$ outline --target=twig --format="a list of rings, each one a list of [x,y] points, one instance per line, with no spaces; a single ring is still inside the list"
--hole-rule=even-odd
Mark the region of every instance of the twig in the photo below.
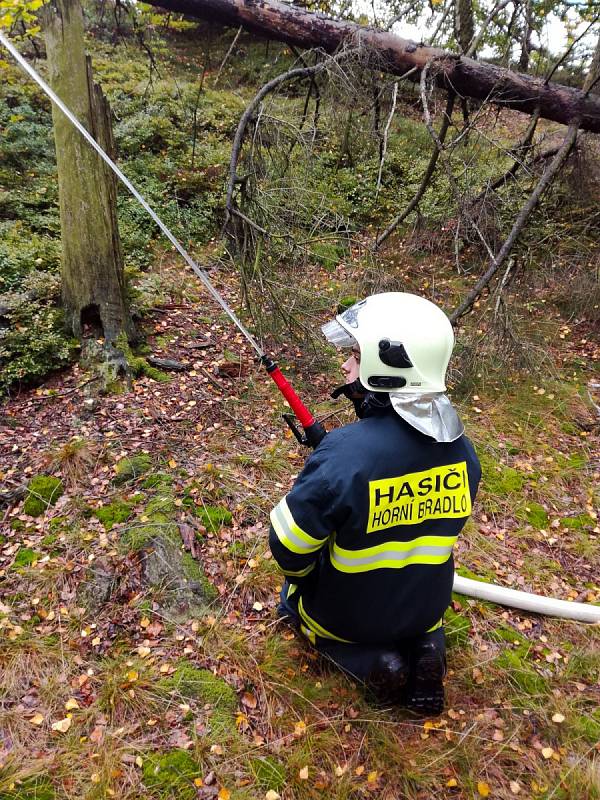
[[[439,149],[434,147],[430,160],[419,187],[408,205],[401,214],[397,216],[377,238],[374,245],[376,250],[410,214],[418,205],[428,187],[440,155]],[[452,92],[448,97],[447,103],[438,136],[438,140],[443,144],[445,140],[450,124],[455,101],[455,96]]]
[[[398,88],[398,82],[394,82],[392,96],[392,105],[390,111],[384,130],[383,134],[381,155],[375,194],[376,197],[380,191],[382,174],[387,149],[389,130],[396,108]]]
[[[482,24],[479,33],[474,36],[465,53],[466,57],[473,57],[480,44],[489,24],[497,14],[512,2],[512,0],[500,0],[492,9]]]
[[[240,26],[237,31],[233,40],[218,70],[215,78],[213,83],[213,87],[217,85],[219,79],[222,71],[228,59],[232,52],[243,29],[243,26]]]
[[[474,303],[488,285],[498,270],[506,260],[517,240],[530,215],[537,205],[542,195],[566,160],[576,140],[580,119],[576,118],[570,125],[562,144],[553,160],[536,185],[528,200],[519,213],[508,236],[497,255],[491,259],[490,266],[465,299],[449,317],[453,325],[472,308]]]

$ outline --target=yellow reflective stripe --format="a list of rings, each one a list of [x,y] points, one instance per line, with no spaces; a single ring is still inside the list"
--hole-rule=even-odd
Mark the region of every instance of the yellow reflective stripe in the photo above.
[[[281,544],[289,550],[298,554],[306,554],[314,552],[322,546],[325,540],[316,539],[301,529],[295,522],[284,497],[271,512],[270,517],[271,523]]]
[[[351,644],[354,643],[350,641],[337,636],[328,631],[308,615],[303,606],[302,596],[300,597],[298,607],[300,615],[305,624],[314,630],[320,637]]]
[[[381,568],[401,568],[413,564],[442,564],[449,559],[458,536],[423,536],[406,542],[393,541],[372,547],[359,550],[348,550],[340,547],[332,540],[330,547],[330,559],[333,566],[340,571],[350,573],[363,572]]]
[[[288,600],[290,596],[296,591],[298,587],[297,584],[291,583],[289,583],[287,592],[286,597]]]
[[[302,633],[311,643],[311,644],[316,645],[316,638],[315,633],[305,626],[301,624],[300,629]]]
[[[427,630],[426,633],[430,633],[442,627],[443,623],[443,616],[439,621],[435,623],[432,627]]]
[[[281,570],[286,576],[293,577],[302,577],[307,575],[313,570],[315,566],[315,562],[314,562],[304,569],[296,571],[288,570]]]

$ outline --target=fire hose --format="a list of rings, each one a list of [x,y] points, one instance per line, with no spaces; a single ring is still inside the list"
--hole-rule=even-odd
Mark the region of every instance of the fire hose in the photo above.
[[[0,30],[0,42],[9,52],[21,67],[44,92],[74,126],[142,206],[201,281],[209,293],[225,312],[255,350],[260,361],[284,397],[303,429],[303,434],[296,428],[292,415],[284,414],[284,419],[300,443],[315,448],[326,434],[325,428],[314,417],[302,402],[273,359],[267,355],[209,279],[207,272],[198,265],[120,169],[50,87],[21,55]],[[577,602],[562,601],[479,581],[468,579],[455,574],[453,588],[455,592],[499,604],[535,613],[592,623],[600,623],[600,606]]]

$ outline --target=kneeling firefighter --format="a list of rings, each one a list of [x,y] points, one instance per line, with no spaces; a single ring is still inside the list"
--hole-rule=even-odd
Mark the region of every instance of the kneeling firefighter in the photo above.
[[[285,576],[280,613],[290,616],[316,649],[369,688],[384,702],[400,703],[420,714],[440,714],[444,705],[445,644],[442,617],[450,602],[454,570],[452,548],[470,513],[481,474],[479,462],[461,422],[445,393],[445,374],[454,344],[452,326],[442,310],[426,299],[407,293],[392,292],[373,295],[359,302],[321,328],[332,344],[353,349],[342,368],[348,381],[332,395],[346,394],[353,402],[360,420],[328,433],[307,460],[292,489],[271,512],[270,548]]]

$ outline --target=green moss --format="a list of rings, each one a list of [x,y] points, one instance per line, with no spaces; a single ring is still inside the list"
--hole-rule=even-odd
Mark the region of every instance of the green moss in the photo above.
[[[137,551],[141,550],[149,545],[153,539],[159,536],[167,538],[174,542],[181,544],[181,539],[178,528],[175,523],[170,522],[166,519],[157,519],[150,522],[139,524],[131,524],[123,533],[121,539],[121,544],[124,549],[129,550]]]
[[[41,545],[45,547],[49,547],[55,543],[59,537],[59,533],[50,533],[44,537],[41,541]]]
[[[218,506],[203,505],[194,507],[194,512],[196,516],[209,532],[217,532],[222,526],[230,526],[232,522],[232,514],[227,508]]]
[[[561,520],[563,526],[572,529],[581,529],[590,527],[594,527],[594,521],[586,512],[573,517],[566,517]]]
[[[508,679],[524,696],[522,701],[530,702],[536,697],[541,697],[547,694],[549,689],[547,680],[538,674],[526,660],[527,646],[521,646],[514,649],[506,648],[493,662],[494,666],[505,672]]]
[[[17,519],[13,519],[10,523],[11,530],[19,532],[26,530],[26,525],[24,521]]]
[[[27,567],[36,562],[41,558],[40,554],[32,549],[28,548],[20,548],[13,563],[13,568],[20,568]]]
[[[173,482],[173,478],[166,473],[158,472],[147,476],[141,484],[142,488],[147,489],[162,487],[166,488],[172,486]]]
[[[286,785],[286,771],[284,766],[274,758],[269,756],[258,758],[250,759],[250,769],[260,787],[266,791],[271,790],[278,791]]]
[[[170,376],[160,370],[150,366],[144,357],[135,355],[132,351],[125,335],[121,333],[116,341],[116,346],[123,354],[133,376],[136,377],[146,376],[154,380],[161,382],[166,382],[170,381]]]
[[[534,502],[529,502],[525,510],[526,517],[529,523],[536,528],[546,528],[549,523],[549,518],[547,513],[543,507],[539,504]]]
[[[471,625],[469,618],[461,614],[457,613],[449,606],[444,616],[444,627],[448,648],[463,646],[468,642]]]
[[[174,692],[179,696],[190,699],[195,699],[211,706],[211,713],[209,723],[211,738],[217,738],[235,735],[237,731],[235,724],[235,713],[238,705],[235,691],[223,680],[208,670],[198,668],[184,659],[178,665],[174,673],[170,676],[160,681],[158,685],[163,690]]]
[[[182,554],[182,561],[185,573],[187,579],[196,583],[200,584],[205,600],[209,603],[216,599],[219,595],[215,586],[209,581],[197,560],[192,557],[190,553],[186,552]]]
[[[22,781],[16,782],[14,788],[8,791],[0,793],[0,800],[54,800],[55,796],[54,788],[48,779],[44,777],[33,777]]]
[[[166,519],[172,516],[176,511],[175,499],[172,494],[163,493],[156,496],[149,501],[143,514],[151,519],[157,518],[162,519]]]
[[[52,518],[48,523],[50,530],[54,532],[58,532],[64,530],[67,526],[69,521],[67,517],[63,515]]]
[[[55,504],[64,491],[63,483],[60,479],[52,476],[42,475],[33,477],[28,485],[28,495],[25,500],[23,508],[24,513],[33,517],[37,517],[45,513],[48,508]]]
[[[121,459],[117,464],[116,469],[116,474],[112,481],[116,484],[119,485],[138,478],[148,472],[152,466],[152,460],[149,454],[145,453],[139,453],[132,456]]]
[[[107,531],[111,530],[114,525],[127,521],[131,515],[133,506],[121,499],[117,499],[111,504],[94,509],[93,513],[100,521],[104,526]]]
[[[581,714],[569,719],[569,733],[571,738],[583,738],[591,745],[597,744],[600,740],[600,711],[596,710],[591,710],[589,714]]]
[[[175,797],[181,800],[193,800],[197,795],[196,789],[193,782],[200,774],[199,766],[187,750],[175,749],[167,753],[160,753],[152,754],[145,758],[142,769],[143,780],[147,789],[153,792],[153,797],[166,800]]]

